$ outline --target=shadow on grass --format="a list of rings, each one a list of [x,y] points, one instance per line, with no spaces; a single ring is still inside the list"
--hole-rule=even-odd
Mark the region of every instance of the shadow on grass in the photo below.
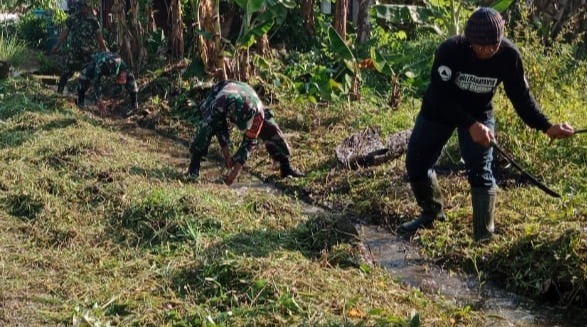
[[[225,305],[229,305],[233,295],[246,302],[253,298],[257,299],[256,305],[263,304],[266,296],[270,303],[278,303],[282,306],[287,306],[287,301],[281,303],[282,298],[276,299],[272,297],[277,293],[284,291],[274,289],[263,280],[259,279],[258,262],[231,258],[267,258],[277,251],[291,251],[298,252],[308,259],[320,261],[328,265],[345,268],[350,267],[356,267],[360,265],[359,250],[354,246],[358,240],[358,233],[353,223],[345,217],[338,217],[325,213],[321,213],[313,216],[290,230],[257,230],[240,233],[226,238],[215,246],[208,248],[202,256],[197,258],[199,263],[178,272],[172,279],[175,289],[184,290],[183,295],[187,296],[188,290],[197,290],[197,294],[207,303],[218,301]]]
[[[8,214],[21,219],[25,221],[33,221],[37,219],[38,214],[42,211],[44,207],[43,203],[35,199],[29,195],[23,194],[11,194],[4,200],[3,206]]]
[[[0,133],[0,150],[11,147],[17,147],[23,144],[29,140],[33,138],[38,131],[48,131],[58,129],[66,128],[77,123],[77,120],[73,118],[62,118],[64,119],[54,120],[49,122],[39,127],[21,126],[17,126],[13,128],[5,130]]]
[[[146,169],[138,166],[134,166],[130,168],[128,173],[132,175],[143,176],[149,179],[156,179],[164,181],[167,181],[171,179],[181,179],[184,177],[184,173],[173,167],[168,166],[168,167],[157,169]]]

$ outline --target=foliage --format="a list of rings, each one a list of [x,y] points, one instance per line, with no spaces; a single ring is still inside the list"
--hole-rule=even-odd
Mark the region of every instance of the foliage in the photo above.
[[[45,19],[37,17],[30,11],[19,19],[18,26],[18,36],[32,46],[36,48],[43,48],[47,41],[47,23]]]
[[[50,12],[43,12],[42,14],[38,14],[31,10],[27,11],[27,13],[20,16],[17,25],[17,33],[18,37],[26,42],[33,47],[39,49],[47,50],[57,38],[58,28],[63,25],[66,18],[66,14],[62,10],[58,9]]]
[[[314,18],[315,22],[313,35],[309,36],[305,31],[303,19],[301,12],[301,5],[289,10],[281,25],[276,25],[274,29],[271,31],[270,40],[273,45],[281,45],[288,50],[303,52],[315,50],[321,46],[321,41],[327,37],[327,32],[329,24],[329,16],[324,14],[319,10],[320,2],[313,2],[314,6]]]
[[[5,36],[3,32],[0,36],[0,60],[6,61],[14,66],[18,66],[23,63],[26,59],[27,49],[26,44],[22,41],[14,37]]]
[[[165,34],[163,29],[155,29],[157,30],[151,32],[147,35],[146,42],[146,48],[149,55],[153,56],[158,53],[158,49],[159,50],[161,46],[165,46],[168,41],[166,38]]]
[[[461,34],[461,27],[468,17],[468,14],[473,6],[477,5],[478,1],[468,0],[437,0],[428,2],[424,6],[416,5],[392,4],[377,4],[372,7],[375,17],[385,22],[399,27],[412,26],[428,29],[430,29],[443,36],[449,36]],[[501,12],[505,10],[513,4],[514,0],[498,0],[489,6]]]
[[[244,11],[244,15],[241,32],[236,43],[240,47],[248,48],[254,43],[255,39],[267,33],[273,26],[276,21],[279,25],[282,22],[287,14],[287,10],[292,8],[295,6],[295,2],[290,0],[234,0]]]

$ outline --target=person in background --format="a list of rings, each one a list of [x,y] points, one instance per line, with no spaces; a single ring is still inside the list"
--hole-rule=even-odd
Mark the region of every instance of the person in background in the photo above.
[[[492,169],[493,153],[491,143],[495,138],[494,130],[495,122],[492,100],[499,85],[503,83],[506,95],[512,103],[516,112],[526,125],[542,132],[552,139],[567,138],[574,134],[573,127],[567,123],[552,124],[541,110],[530,90],[525,75],[521,56],[517,47],[508,39],[504,37],[505,24],[501,15],[494,9],[482,7],[474,11],[466,23],[464,34],[452,37],[445,41],[437,48],[431,72],[431,80],[427,89],[408,144],[406,159],[406,168],[410,184],[422,214],[416,219],[399,226],[399,232],[412,232],[423,226],[430,226],[434,220],[444,218],[442,193],[434,169],[442,149],[456,128],[461,154],[464,160],[470,186],[473,212],[473,236],[476,241],[490,239],[494,233],[496,192],[496,184]]]
[[[191,161],[188,170],[188,176],[198,177],[202,158],[207,154],[211,141],[212,136],[216,135],[220,144],[225,166],[231,170],[225,179],[226,185],[231,185],[239,175],[252,150],[257,143],[258,138],[262,139],[272,159],[280,163],[281,177],[300,177],[304,175],[292,166],[290,161],[291,151],[280,128],[273,118],[272,112],[264,106],[257,93],[248,84],[238,81],[226,80],[215,84],[207,96],[200,104],[201,119],[196,133],[190,147]],[[229,135],[230,131],[229,127],[230,123],[235,125],[240,130],[244,131],[244,136],[236,153],[231,157],[229,151],[230,140]]]
[[[81,72],[80,77],[80,84],[78,90],[77,106],[84,108],[85,102],[85,94],[90,85],[91,81],[93,80],[97,104],[101,114],[103,115],[107,112],[102,97],[102,86],[101,81],[103,76],[116,76],[116,84],[125,86],[130,98],[131,110],[138,110],[138,101],[137,97],[138,89],[134,76],[120,56],[119,54],[111,52],[99,52],[93,59]]]
[[[61,33],[57,42],[50,52],[53,54],[58,52],[64,42],[68,41],[68,46],[64,54],[63,71],[58,83],[57,92],[62,94],[68,81],[76,71],[80,70],[91,61],[92,57],[96,51],[96,42],[102,51],[108,51],[101,31],[101,27],[96,17],[92,14],[92,10],[86,0],[78,0],[72,5],[71,13],[67,18],[65,22],[65,27]]]

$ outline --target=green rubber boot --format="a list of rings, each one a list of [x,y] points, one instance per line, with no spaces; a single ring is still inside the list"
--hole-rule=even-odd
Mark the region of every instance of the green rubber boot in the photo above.
[[[489,189],[479,188],[471,188],[471,194],[473,210],[473,234],[475,241],[481,241],[491,239],[495,229],[495,215],[496,189],[494,188]]]

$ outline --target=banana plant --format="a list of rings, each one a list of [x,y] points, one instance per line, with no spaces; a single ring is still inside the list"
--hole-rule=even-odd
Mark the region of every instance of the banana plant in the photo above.
[[[350,93],[351,100],[360,100],[360,95],[359,88],[361,80],[361,70],[360,63],[347,43],[343,39],[333,26],[328,26],[328,35],[330,43],[330,47],[334,54],[342,60],[346,67],[352,74],[349,82],[350,89],[349,95]]]
[[[479,1],[467,0],[430,0],[425,6],[390,4],[377,4],[372,7],[372,12],[375,17],[384,21],[395,24],[410,24],[430,29],[440,35],[456,35],[461,33],[460,27],[462,20],[462,14],[467,8],[476,6]],[[515,0],[498,0],[489,6],[500,12],[502,12],[511,6]]]
[[[241,64],[245,66],[243,77],[248,80],[248,64],[250,61],[248,49],[254,44],[256,39],[261,37],[267,33],[275,24],[283,22],[287,14],[287,10],[294,8],[296,4],[295,0],[234,0],[236,4],[244,10],[244,15],[240,33],[236,43],[236,56],[241,58]],[[244,53],[245,57],[241,57]],[[239,66],[236,70],[240,70]]]
[[[283,22],[287,13],[287,9],[293,9],[296,5],[295,0],[234,0],[236,4],[244,10],[244,16],[240,34],[238,39],[240,45],[246,48],[250,47],[255,42],[255,37],[259,37],[268,32],[275,22]],[[261,13],[259,14],[255,16],[256,13]]]

